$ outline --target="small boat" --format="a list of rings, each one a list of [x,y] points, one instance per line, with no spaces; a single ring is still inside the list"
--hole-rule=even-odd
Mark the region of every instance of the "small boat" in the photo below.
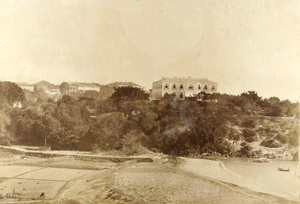
[[[278,171],[287,171],[288,173],[289,169],[290,168],[286,169],[285,169],[278,167]]]

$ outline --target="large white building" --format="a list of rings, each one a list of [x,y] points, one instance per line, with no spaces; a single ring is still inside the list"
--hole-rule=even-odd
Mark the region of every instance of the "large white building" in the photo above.
[[[213,93],[217,91],[217,83],[209,80],[206,78],[201,78],[181,77],[164,77],[160,80],[152,83],[152,90],[151,99],[154,100],[160,100],[164,95],[169,94],[175,94],[178,99],[183,100],[190,97],[194,97],[198,95],[198,94],[202,92],[209,93]]]

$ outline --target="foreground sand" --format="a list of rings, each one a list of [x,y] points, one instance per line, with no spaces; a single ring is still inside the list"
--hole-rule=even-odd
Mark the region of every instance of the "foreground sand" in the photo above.
[[[134,164],[124,167],[118,171],[115,181],[117,186],[124,193],[134,198],[138,199],[138,203],[245,203],[253,204],[256,203],[293,203],[293,202],[274,196],[254,192],[240,187],[210,179],[201,177],[191,173],[186,172],[174,167],[166,165],[150,165],[142,163],[140,164]]]
[[[227,183],[222,182],[187,171],[184,169],[187,162],[181,160],[180,164],[164,158],[159,159],[156,155],[153,163],[143,162],[129,161],[121,163],[105,162],[90,162],[77,160],[69,156],[56,158],[19,157],[21,155],[6,154],[0,162],[0,170],[2,179],[0,185],[5,185],[8,189],[7,183],[17,190],[16,185],[27,185],[25,190],[21,192],[24,199],[0,199],[0,203],[63,203],[72,204],[99,203],[174,203],[241,203],[245,204],[264,203],[296,203],[273,195],[259,193]],[[34,187],[41,182],[50,182],[46,189]],[[44,197],[38,197],[41,191],[46,193]],[[26,187],[22,186],[21,190]]]

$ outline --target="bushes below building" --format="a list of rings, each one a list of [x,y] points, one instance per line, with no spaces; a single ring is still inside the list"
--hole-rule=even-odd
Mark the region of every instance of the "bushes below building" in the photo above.
[[[261,145],[272,147],[277,145],[276,140],[281,144],[289,144],[298,145],[297,130],[298,124],[293,126],[288,122],[283,123],[271,119],[258,114],[264,115],[272,110],[273,104],[282,106],[281,116],[286,115],[295,115],[295,121],[299,115],[297,111],[298,104],[277,100],[263,100],[254,92],[243,93],[240,97],[223,94],[214,94],[213,98],[218,100],[218,103],[190,101],[179,101],[170,95],[159,101],[152,101],[148,100],[149,95],[142,89],[121,87],[117,89],[108,99],[102,100],[84,95],[73,97],[69,95],[65,95],[57,101],[41,97],[35,102],[29,101],[25,109],[12,108],[11,106],[0,106],[10,120],[0,119],[0,129],[3,133],[0,139],[1,144],[17,144],[41,146],[49,146],[53,149],[62,149],[92,151],[121,151],[128,156],[142,151],[143,147],[173,155],[201,154],[205,152],[217,152],[224,154],[248,155],[252,148],[249,144],[259,140],[260,135],[264,140]],[[277,134],[273,141],[269,139],[280,130],[273,127],[274,124],[278,124],[291,135],[288,140],[285,133]]]

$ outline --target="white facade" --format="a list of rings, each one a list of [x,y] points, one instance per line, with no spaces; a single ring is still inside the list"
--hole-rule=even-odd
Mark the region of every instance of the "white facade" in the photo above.
[[[31,91],[29,92],[34,92],[34,85],[23,83],[16,83],[18,86],[24,90]]]
[[[209,80],[205,78],[190,78],[192,77],[185,78],[181,77],[181,78],[176,77],[164,78],[164,76],[161,80],[154,82],[153,83],[152,90],[152,94],[151,98],[154,100],[160,100],[164,95],[169,94],[175,94],[178,99],[184,100],[185,98],[198,96],[197,95],[202,92],[209,93],[215,93],[217,90],[217,83]]]
[[[82,92],[91,91],[95,91],[100,92],[100,87],[93,84],[80,84],[79,82],[78,89],[79,93],[80,91]]]
[[[78,92],[95,91],[100,92],[100,86],[96,85],[92,83],[88,83],[72,82],[63,82],[64,86],[62,88],[61,92],[71,93],[73,92],[77,93]]]

